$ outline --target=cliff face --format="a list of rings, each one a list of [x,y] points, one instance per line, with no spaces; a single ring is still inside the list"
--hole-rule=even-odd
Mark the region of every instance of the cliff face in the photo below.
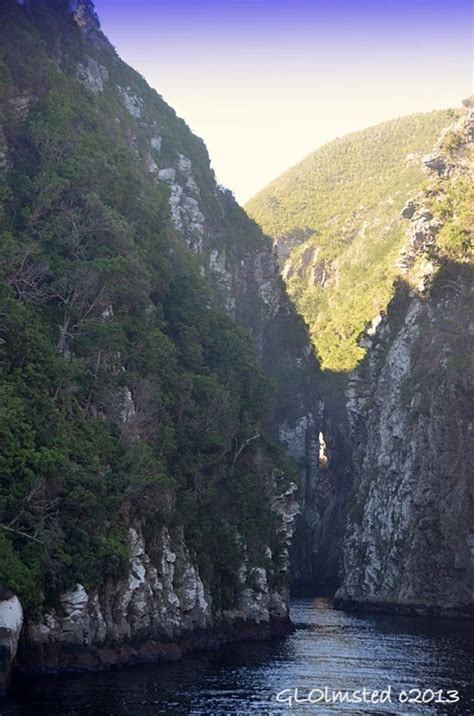
[[[249,638],[266,638],[287,628],[287,591],[285,587],[273,588],[268,582],[267,571],[262,567],[251,567],[244,553],[238,575],[240,587],[236,601],[226,609],[216,608],[208,585],[204,584],[195,561],[190,554],[181,531],[171,537],[166,527],[155,533],[146,546],[142,531],[130,527],[129,534],[130,561],[128,571],[122,579],[107,580],[98,587],[88,591],[80,584],[62,594],[58,607],[45,612],[40,621],[29,622],[24,632],[19,659],[19,669],[25,671],[54,671],[64,669],[95,669],[137,662],[176,659],[196,648],[214,648],[227,641]]]
[[[171,658],[191,649],[245,636],[265,636],[286,626],[288,619],[288,551],[297,511],[297,473],[275,440],[296,460],[305,490],[319,468],[314,458],[320,419],[315,393],[317,368],[302,324],[288,301],[270,244],[224,188],[217,186],[205,147],[142,78],[122,62],[102,33],[91,2],[6,1],[1,7],[0,124],[0,173],[2,202],[1,315],[7,317],[2,327],[2,484],[0,494],[0,585],[6,589],[1,615],[17,593],[25,611],[2,636],[4,686],[19,644],[18,660],[23,669],[84,668],[154,658]]]
[[[352,473],[354,482],[344,546],[344,582],[336,597],[341,607],[465,616],[474,614],[474,510],[472,472],[474,353],[472,239],[473,235],[472,146],[474,139],[474,117],[471,110],[442,136],[433,154],[424,159],[430,184],[426,191],[407,204],[402,214],[411,220],[406,243],[398,262],[402,276],[387,312],[374,322],[361,341],[369,354],[350,379],[347,405],[352,443]]]
[[[303,507],[293,549],[293,569],[295,585],[310,593],[315,590],[331,592],[340,584],[339,567],[352,479],[350,433],[344,400],[347,378],[366,351],[356,338],[378,310],[385,309],[393,293],[393,283],[400,269],[396,260],[405,241],[406,220],[400,215],[408,197],[418,191],[424,179],[421,164],[422,155],[431,150],[441,129],[452,123],[458,112],[449,110],[404,117],[342,137],[322,147],[283,174],[249,201],[245,208],[273,238],[282,276],[290,296],[307,324],[315,352],[321,360],[324,372],[318,388],[317,429],[313,437],[313,468],[306,479]],[[304,446],[296,441],[293,450],[304,454]]]

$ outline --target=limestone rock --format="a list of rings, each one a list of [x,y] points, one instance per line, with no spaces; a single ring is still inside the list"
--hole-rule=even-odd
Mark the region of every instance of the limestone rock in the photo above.
[[[29,645],[65,645],[89,651],[105,645],[154,637],[177,638],[181,634],[193,629],[210,627],[213,623],[212,601],[200,577],[197,567],[190,561],[190,557],[181,537],[177,540],[175,552],[168,530],[164,528],[158,533],[151,547],[151,552],[147,551],[142,533],[137,528],[129,528],[129,545],[130,557],[128,573],[120,580],[109,580],[97,590],[88,593],[80,583],[73,589],[61,595],[61,609],[48,611],[41,622],[28,624],[27,636]]]
[[[16,655],[20,636],[23,624],[23,613],[21,605],[17,597],[13,596],[8,599],[0,600],[0,695],[4,693],[8,687],[10,681],[12,670]]]
[[[288,454],[295,460],[300,460],[304,458],[306,454],[306,440],[308,428],[313,416],[303,416],[298,419],[294,425],[289,425],[287,422],[279,426],[279,437],[280,441],[285,447]]]
[[[400,327],[378,337],[383,350],[369,353],[369,381],[353,381],[347,406],[351,420],[353,443],[353,467],[357,488],[357,497],[352,508],[344,553],[345,577],[337,598],[344,607],[359,604],[401,610],[466,615],[474,613],[474,565],[468,539],[473,520],[470,478],[474,466],[464,447],[473,439],[468,407],[457,374],[433,372],[429,356],[445,352],[447,337],[438,328],[449,316],[462,334],[464,324],[468,335],[467,319],[470,296],[469,286],[460,279],[459,293],[442,303],[438,303],[436,278],[426,301],[414,295],[409,298]],[[383,321],[388,325],[397,320],[391,310]]]
[[[402,209],[401,214],[400,213],[401,218],[410,219],[412,218],[415,212],[416,208],[414,201],[410,198],[406,203]]]
[[[99,19],[95,11],[93,0],[69,0],[69,8],[72,13],[76,23],[85,37],[99,49],[111,49],[110,43],[101,31]]]
[[[122,422],[126,423],[130,421],[135,417],[136,411],[134,403],[132,394],[130,389],[127,385],[122,391],[121,402],[120,414]]]
[[[468,617],[474,616],[473,484],[474,456],[468,448],[473,440],[472,405],[472,378],[474,371],[472,266],[461,263],[451,266],[436,255],[436,238],[442,224],[422,202],[418,202],[408,229],[405,249],[401,256],[407,280],[400,281],[390,304],[366,344],[368,352],[363,364],[351,375],[346,396],[352,447],[351,471],[354,479],[354,495],[349,511],[344,554],[344,581],[335,599],[341,607]],[[454,182],[465,170],[463,155],[448,170],[436,151],[426,165],[446,176],[447,182]],[[464,142],[471,142],[471,118],[467,114],[454,128]],[[446,182],[437,184],[439,196],[427,195],[433,205],[444,197]]]
[[[193,178],[191,161],[181,153],[178,157],[178,168],[168,167],[157,171],[158,179],[168,184],[170,191],[170,201],[171,217],[174,225],[179,231],[184,232],[187,237],[189,247],[196,253],[200,253],[202,245],[202,240],[205,233],[205,217],[201,211],[198,200],[186,192],[182,184],[178,183],[177,172],[183,175],[186,180],[186,186],[193,194],[199,194]]]
[[[127,88],[119,88],[120,93],[125,107],[132,116],[136,118],[140,118],[142,113],[142,109],[143,103],[142,99],[132,92],[131,88],[129,87]]]
[[[159,172],[158,166],[156,162],[151,155],[147,155],[146,159],[145,160],[147,168],[150,173],[155,174]]]
[[[431,246],[435,246],[436,237],[443,225],[439,219],[434,218],[432,212],[425,207],[421,206],[412,212],[410,206],[409,213],[411,213],[410,225],[407,234],[407,240],[396,261],[396,266],[404,272],[411,268],[416,257],[422,254]]]
[[[10,99],[10,103],[14,112],[22,122],[26,119],[28,115],[35,98],[34,94],[32,92],[28,92],[23,94],[19,94]]]
[[[105,82],[107,82],[109,78],[109,71],[92,58],[88,57],[85,63],[79,64],[77,71],[77,76],[79,80],[84,86],[87,89],[91,91],[95,94],[98,94],[103,91]]]
[[[427,155],[423,158],[423,167],[428,170],[436,172],[438,175],[442,175],[446,174],[449,170],[449,164],[446,157],[439,153],[435,152],[434,153]]]
[[[0,149],[0,172],[1,172],[5,171],[8,167],[8,160],[7,155],[6,148],[4,149]]]
[[[59,660],[63,667],[78,668],[83,663],[89,668],[106,657],[108,664],[116,645],[121,645],[121,663],[135,659],[141,643],[150,643],[150,657],[164,641],[178,640],[197,630],[210,630],[220,623],[222,628],[232,628],[234,623],[265,624],[268,628],[272,620],[284,622],[288,619],[288,595],[286,587],[270,588],[266,571],[263,567],[248,567],[244,545],[243,550],[244,560],[241,567],[242,583],[240,594],[234,607],[220,614],[213,609],[212,599],[184,542],[182,531],[172,538],[166,527],[162,528],[147,547],[140,529],[134,527],[129,530],[129,571],[120,580],[108,580],[97,589],[89,592],[80,583],[60,596],[60,609],[45,612],[41,621],[28,623],[26,637],[29,653],[41,656],[34,663],[34,669],[45,670],[55,668]],[[275,500],[274,508],[280,520],[283,537],[288,543],[291,537],[293,520],[298,508],[294,495],[296,484]],[[12,661],[18,640],[16,636],[9,651]],[[15,625],[15,635],[21,628],[21,622],[16,619],[9,622]],[[288,561],[282,568],[288,569]]]
[[[158,176],[160,180],[167,182],[174,182],[176,174],[175,168],[169,167],[168,168],[162,169],[158,172]]]
[[[161,151],[162,145],[162,138],[161,136],[157,134],[157,135],[151,138],[150,142],[153,149],[158,152]]]

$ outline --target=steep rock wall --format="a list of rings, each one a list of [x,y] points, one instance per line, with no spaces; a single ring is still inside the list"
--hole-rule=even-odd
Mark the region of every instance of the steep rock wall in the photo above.
[[[474,615],[474,546],[473,441],[474,328],[473,324],[472,209],[472,144],[474,137],[474,117],[471,110],[442,137],[433,154],[425,159],[432,186],[403,209],[410,222],[406,245],[398,261],[403,274],[386,314],[378,318],[362,340],[369,351],[366,359],[350,379],[347,404],[352,442],[352,472],[354,483],[344,547],[344,582],[336,597],[341,607],[460,616]]]
[[[181,529],[172,536],[165,526],[147,544],[139,527],[129,528],[129,571],[121,580],[108,580],[98,588],[88,592],[81,584],[61,595],[59,607],[46,610],[39,621],[29,620],[23,633],[18,666],[22,672],[54,672],[62,669],[85,670],[149,661],[174,660],[194,649],[214,648],[227,641],[267,637],[288,630],[288,589],[285,579],[288,563],[280,564],[280,585],[271,585],[265,568],[251,566],[244,552],[239,572],[240,589],[232,609],[215,608],[209,588],[204,584],[197,565],[190,555]],[[277,497],[276,512],[281,516],[280,530],[290,538],[297,505],[291,492]],[[16,654],[12,647],[9,651],[11,664]],[[271,551],[267,548],[265,558],[271,558]],[[17,627],[15,634],[18,641],[20,631]]]

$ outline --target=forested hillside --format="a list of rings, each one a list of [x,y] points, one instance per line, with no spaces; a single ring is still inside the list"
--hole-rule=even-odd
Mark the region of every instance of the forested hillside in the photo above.
[[[0,10],[0,597],[5,605],[18,598],[26,615],[24,660],[36,659],[35,669],[58,663],[74,667],[77,651],[108,647],[102,656],[90,655],[101,663],[131,656],[108,646],[166,637],[168,641],[196,629],[226,628],[238,621],[262,629],[287,620],[288,547],[296,511],[297,470],[277,443],[279,412],[293,410],[292,424],[312,399],[310,387],[315,369],[302,324],[287,301],[268,242],[226,191],[216,185],[204,144],[142,78],[122,62],[102,32],[91,2],[3,1]],[[279,353],[276,361],[268,360],[268,345]],[[294,368],[290,357],[303,356]]]
[[[456,115],[456,111],[448,110],[404,117],[337,139],[318,150],[270,184],[247,203],[246,210],[274,240],[280,258],[281,270],[291,296],[310,329],[314,346],[325,368],[337,371],[351,370],[364,355],[364,350],[356,342],[366,323],[388,304],[397,270],[395,260],[403,243],[405,227],[400,215],[406,200],[420,189],[423,183],[421,160],[432,148],[441,130],[452,122]]]

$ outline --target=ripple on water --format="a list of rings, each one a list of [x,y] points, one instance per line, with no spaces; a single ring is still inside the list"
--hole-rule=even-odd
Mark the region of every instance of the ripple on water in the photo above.
[[[205,716],[280,716],[284,714],[324,716],[338,714],[345,716],[375,715],[474,716],[474,636],[471,622],[374,615],[354,615],[336,611],[327,599],[303,599],[292,602],[292,617],[297,630],[287,638],[270,642],[230,645],[220,651],[191,656],[179,663],[130,667],[118,671],[48,677],[18,684],[13,694],[0,703],[0,716],[143,716],[172,715]],[[389,684],[395,696],[403,689],[459,689],[463,699],[459,704],[446,707],[430,705],[400,705],[395,698],[391,704],[357,706],[345,703],[334,705],[299,704],[292,706],[276,703],[276,694],[284,689],[301,688],[305,694],[312,688],[327,687],[331,690],[386,689]]]

